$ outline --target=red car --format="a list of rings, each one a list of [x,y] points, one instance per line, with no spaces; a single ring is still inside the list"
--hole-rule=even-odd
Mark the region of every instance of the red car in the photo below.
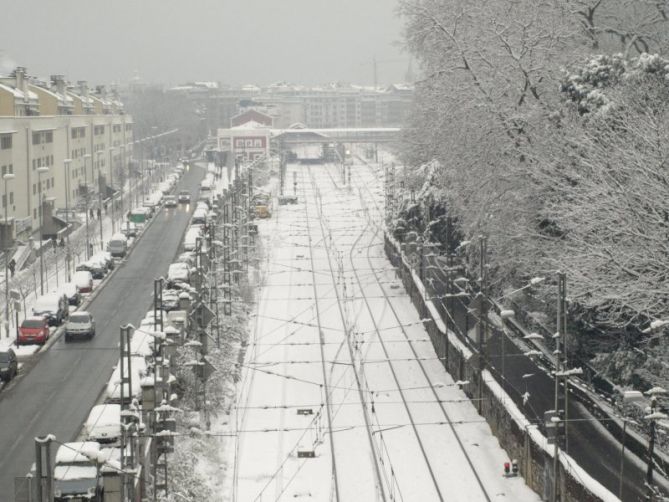
[[[24,319],[19,328],[18,344],[45,344],[49,336],[49,329],[48,320],[43,317],[31,317]]]

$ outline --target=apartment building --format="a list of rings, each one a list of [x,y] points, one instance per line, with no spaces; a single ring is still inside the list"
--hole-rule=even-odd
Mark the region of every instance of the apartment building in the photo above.
[[[84,81],[70,86],[61,75],[52,75],[50,83],[27,77],[25,68],[17,68],[10,77],[0,77],[0,174],[13,173],[16,177],[11,180],[0,179],[0,192],[2,196],[1,225],[6,217],[12,221],[12,230],[15,236],[30,234],[39,227],[39,193],[50,213],[67,206],[74,207],[84,194],[102,190],[106,194],[126,173],[133,142],[132,118],[124,113],[122,104],[101,86],[91,93]],[[42,167],[48,168],[47,172],[40,174]]]
[[[229,127],[231,118],[244,110],[255,109],[272,117],[274,128],[285,129],[295,124],[302,124],[310,128],[402,127],[408,115],[413,99],[414,90],[412,84],[395,84],[383,87],[374,87],[337,83],[310,87],[279,82],[266,87],[248,85],[237,87],[224,87],[216,83],[196,82],[169,89],[168,92],[185,96],[206,120],[209,131]]]

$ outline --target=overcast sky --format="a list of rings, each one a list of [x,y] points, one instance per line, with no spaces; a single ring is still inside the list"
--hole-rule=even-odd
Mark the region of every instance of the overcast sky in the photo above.
[[[409,58],[401,49],[401,22],[395,15],[395,0],[4,0],[0,20],[0,49],[4,54],[4,66],[11,63],[28,67],[28,74],[42,76],[63,72],[70,81],[87,80],[92,83],[126,82],[137,72],[145,81],[174,84],[195,80],[214,80],[226,83],[252,83],[265,84],[281,80],[311,84],[339,80],[371,84],[373,78],[372,57],[378,58],[379,82],[403,81]]]

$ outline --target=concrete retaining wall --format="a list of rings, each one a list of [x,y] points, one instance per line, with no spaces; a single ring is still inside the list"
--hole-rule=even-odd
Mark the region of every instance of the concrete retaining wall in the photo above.
[[[517,459],[521,475],[529,486],[546,500],[550,500],[553,488],[553,446],[547,445],[546,440],[535,425],[530,424],[489,373],[484,371],[483,380],[481,413],[511,459]],[[467,380],[473,383],[478,381],[478,359],[471,346],[451,332],[447,336],[443,320],[438,317],[438,310],[421,294],[424,290],[420,280],[400,254],[397,243],[390,237],[385,236],[385,251],[388,258],[395,267],[402,282],[421,318],[431,318],[432,322],[424,323],[437,354],[445,357],[444,365],[454,380]],[[573,459],[562,453],[559,457],[559,491],[562,501],[576,502],[613,501],[619,500],[577,465]],[[471,399],[478,386],[468,385],[467,394]]]

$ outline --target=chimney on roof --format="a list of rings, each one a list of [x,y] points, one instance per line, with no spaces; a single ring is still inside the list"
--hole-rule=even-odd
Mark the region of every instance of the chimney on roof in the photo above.
[[[63,95],[65,95],[66,89],[65,83],[65,79],[64,75],[51,75],[50,79],[52,84],[55,88],[57,93]]]
[[[27,71],[25,67],[18,66],[20,67],[16,67],[15,72],[16,88],[22,91],[25,91],[26,79],[25,81]]]
[[[82,80],[77,82],[79,93],[82,97],[88,97],[88,92],[89,94],[87,82]]]

